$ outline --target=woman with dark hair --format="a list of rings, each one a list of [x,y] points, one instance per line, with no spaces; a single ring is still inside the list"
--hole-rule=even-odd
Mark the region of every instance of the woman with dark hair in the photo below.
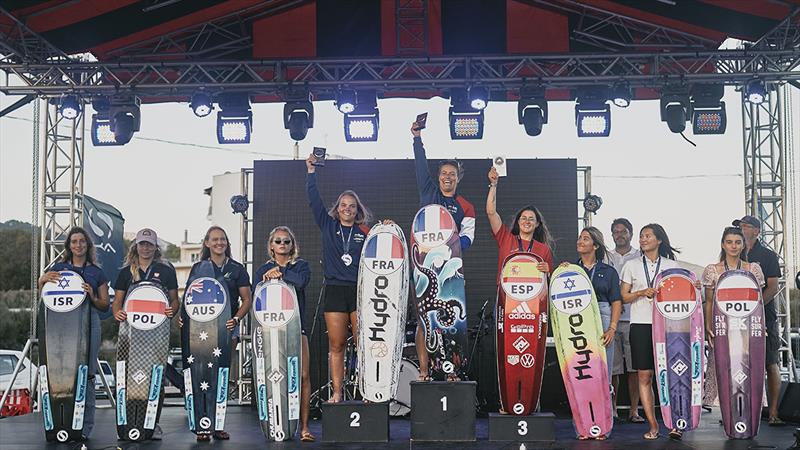
[[[713,328],[713,309],[716,283],[721,275],[728,270],[741,269],[751,272],[755,277],[761,287],[765,286],[765,277],[759,264],[755,262],[749,263],[746,257],[744,235],[740,227],[726,227],[723,231],[720,245],[721,249],[718,262],[706,266],[701,278],[702,283],[705,289],[705,302],[704,306],[706,335],[708,341],[711,346],[715,335]],[[718,393],[713,351],[707,354],[707,369],[704,381],[704,389],[703,406],[707,408],[716,402]]]
[[[614,347],[612,343],[617,330],[617,326],[622,310],[622,299],[618,274],[612,266],[603,262],[606,256],[606,249],[602,232],[593,226],[582,229],[577,241],[577,252],[579,256],[577,263],[588,275],[593,285],[601,315],[601,320],[604,332],[602,336],[602,341],[606,349],[609,377],[611,381],[611,371],[614,358]]]
[[[630,260],[623,266],[621,292],[623,302],[631,305],[631,318],[630,337],[633,369],[637,370],[640,389],[640,397],[647,421],[651,428],[642,437],[646,440],[654,440],[659,437],[658,426],[655,415],[654,400],[651,381],[654,373],[652,330],[652,315],[653,301],[656,291],[654,284],[655,279],[662,270],[679,267],[674,260],[677,250],[671,246],[669,239],[663,227],[657,224],[647,224],[640,230],[639,243],[642,254],[641,260]]]
[[[537,208],[531,205],[525,206],[515,214],[511,231],[503,222],[501,216],[497,213],[496,202],[497,185],[499,180],[496,170],[493,166],[488,173],[489,187],[486,204],[486,212],[491,226],[491,230],[498,246],[498,277],[501,272],[504,259],[511,254],[517,252],[529,252],[535,254],[543,260],[536,265],[541,272],[549,273],[553,266],[552,249],[555,245],[542,215]]]
[[[322,233],[324,278],[323,287],[324,314],[329,343],[329,364],[332,380],[333,392],[329,402],[336,403],[341,401],[344,372],[344,357],[349,325],[352,331],[353,339],[357,339],[358,331],[356,304],[358,271],[362,248],[369,230],[367,224],[371,218],[371,214],[355,192],[348,190],[341,193],[330,209],[326,209],[318,189],[314,163],[316,160],[312,153],[306,161],[307,171],[307,193],[314,218]]]
[[[51,266],[50,270],[42,275],[38,280],[38,287],[40,291],[46,282],[57,282],[60,278],[60,271],[69,270],[77,273],[83,278],[84,282],[81,287],[86,294],[86,298],[91,302],[90,339],[89,357],[90,367],[87,385],[83,434],[85,439],[90,437],[94,425],[95,407],[96,402],[94,385],[96,374],[100,372],[97,363],[101,341],[101,322],[99,313],[108,309],[109,303],[108,279],[97,264],[94,245],[86,231],[80,227],[74,227],[69,230],[64,245],[64,254],[62,259]]]
[[[294,234],[288,226],[278,226],[271,231],[268,238],[269,260],[255,271],[253,279],[253,292],[259,282],[274,279],[280,279],[294,287],[298,299],[300,314],[302,339],[301,352],[301,395],[300,408],[301,442],[314,442],[315,438],[308,426],[310,407],[311,386],[309,373],[310,369],[309,346],[305,321],[305,289],[310,280],[311,272],[309,264],[299,257],[299,248]]]

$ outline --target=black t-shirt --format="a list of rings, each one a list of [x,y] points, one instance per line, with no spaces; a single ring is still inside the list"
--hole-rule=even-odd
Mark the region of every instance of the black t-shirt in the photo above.
[[[152,262],[145,272],[139,268],[139,275],[140,281],[148,281],[160,283],[167,291],[178,288],[176,274],[175,270],[172,266],[162,262]],[[113,287],[115,291],[120,290],[125,293],[133,283],[130,267],[126,265],[120,271]]]
[[[766,281],[770,278],[781,278],[781,272],[780,267],[776,253],[764,246],[757,240],[752,248],[747,253],[748,261],[759,263]],[[765,320],[768,325],[777,321],[777,314],[774,301],[765,305]],[[761,291],[766,289],[767,283]]]

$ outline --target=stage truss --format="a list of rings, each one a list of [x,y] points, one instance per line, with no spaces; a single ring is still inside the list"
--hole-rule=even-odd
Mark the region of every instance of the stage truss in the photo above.
[[[48,99],[66,94],[91,95],[133,94],[154,102],[185,98],[200,88],[213,91],[247,91],[267,101],[281,101],[286,90],[299,87],[308,89],[314,99],[330,99],[338,87],[373,88],[383,94],[427,97],[445,93],[448,89],[477,83],[495,91],[512,91],[529,84],[556,89],[626,81],[633,87],[659,88],[669,84],[713,83],[740,86],[756,77],[773,88],[768,101],[759,107],[743,104],[746,209],[765,221],[765,243],[777,252],[784,264],[787,252],[784,242],[786,131],[791,121],[790,111],[779,110],[786,82],[800,88],[800,7],[796,7],[780,24],[743,50],[707,50],[713,43],[704,38],[607,11],[572,0],[526,0],[579,15],[579,20],[569,39],[597,48],[597,53],[571,54],[434,57],[419,56],[428,48],[428,36],[417,32],[416,25],[426,22],[425,0],[397,0],[395,4],[398,57],[271,60],[220,60],[252,49],[247,31],[252,21],[291,7],[303,1],[274,6],[272,1],[120,49],[108,55],[116,62],[91,62],[84,56],[68,56],[27,27],[5,9],[0,8],[4,21],[0,26],[0,69],[8,75],[0,82],[0,91],[8,95],[32,95]],[[34,223],[41,223],[41,233],[32,250],[33,267],[45,268],[57,258],[67,229],[82,221],[84,113],[71,122],[60,118],[53,106],[36,99],[45,107],[41,123],[41,151],[34,159],[34,178],[41,190],[35,199]],[[796,379],[789,342],[789,301],[783,278],[778,305],[783,328],[782,369],[789,379]],[[243,173],[242,193],[250,191],[251,173]],[[249,236],[252,223],[246,214],[242,227],[243,238]],[[252,270],[252,258],[244,238],[243,258]],[[239,396],[242,400],[250,387],[240,381]],[[182,53],[164,54],[165,48],[185,48]],[[584,213],[581,224],[591,224],[591,217]],[[211,36],[224,36],[227,40],[223,45]],[[34,113],[35,127],[40,123]],[[584,194],[592,187],[585,184]]]

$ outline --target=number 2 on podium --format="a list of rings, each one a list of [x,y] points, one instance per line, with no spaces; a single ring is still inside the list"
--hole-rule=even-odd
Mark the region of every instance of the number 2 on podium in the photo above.
[[[352,419],[350,423],[350,427],[360,427],[360,413],[358,412],[352,412],[350,416],[351,420]]]

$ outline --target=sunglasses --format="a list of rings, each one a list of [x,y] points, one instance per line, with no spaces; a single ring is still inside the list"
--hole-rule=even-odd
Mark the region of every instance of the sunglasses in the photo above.
[[[273,242],[278,245],[283,244],[287,245],[291,243],[292,242],[291,239],[282,239],[284,240],[279,239],[275,239]]]

